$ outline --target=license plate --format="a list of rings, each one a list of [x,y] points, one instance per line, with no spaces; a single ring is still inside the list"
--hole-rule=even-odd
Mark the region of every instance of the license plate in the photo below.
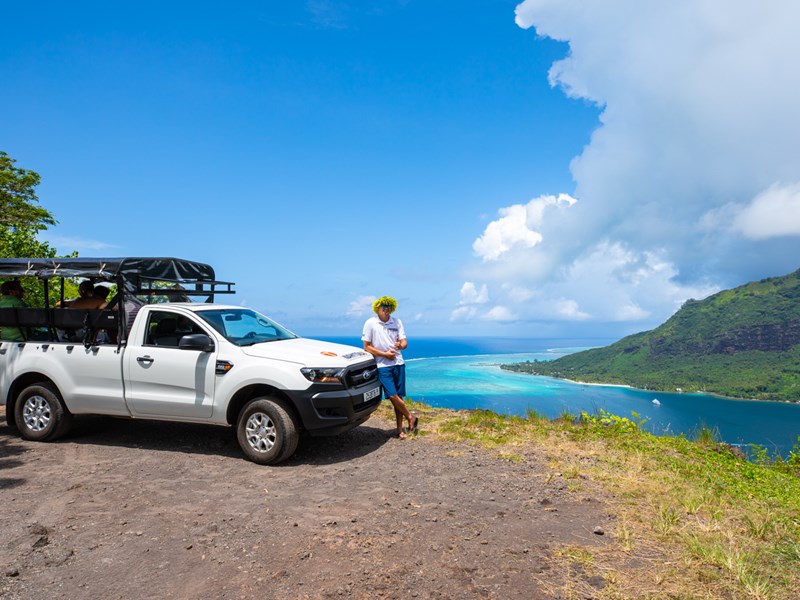
[[[365,392],[364,396],[364,400],[365,402],[370,400],[380,395],[381,391],[381,387],[378,387],[373,389],[366,392]]]

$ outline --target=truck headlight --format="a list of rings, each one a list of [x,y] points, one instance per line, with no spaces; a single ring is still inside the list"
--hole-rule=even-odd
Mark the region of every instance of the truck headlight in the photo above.
[[[332,383],[341,384],[343,380],[344,369],[330,368],[301,368],[301,372],[304,376],[307,379],[313,383]]]

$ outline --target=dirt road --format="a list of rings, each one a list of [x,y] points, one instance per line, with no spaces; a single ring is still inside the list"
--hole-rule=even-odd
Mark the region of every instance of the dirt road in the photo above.
[[[594,546],[610,543],[609,536],[593,533],[596,527],[613,528],[602,499],[568,491],[563,479],[529,452],[522,462],[510,462],[469,444],[443,442],[435,433],[404,440],[388,437],[394,425],[378,415],[359,428],[335,438],[303,439],[294,458],[276,467],[260,467],[243,459],[231,429],[97,418],[79,419],[72,434],[52,444],[24,442],[7,426],[0,407],[0,599],[155,598],[530,598],[591,597],[604,583],[553,554],[565,545]]]

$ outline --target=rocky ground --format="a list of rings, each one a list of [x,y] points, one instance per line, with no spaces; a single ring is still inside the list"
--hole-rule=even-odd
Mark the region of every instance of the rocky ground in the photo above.
[[[530,451],[517,463],[464,443],[448,443],[430,432],[406,440],[389,437],[394,425],[378,415],[359,428],[335,438],[304,438],[294,458],[276,467],[262,467],[244,460],[231,429],[99,418],[79,419],[70,435],[55,444],[24,442],[7,426],[0,410],[0,599],[261,598],[594,598],[604,581],[559,556],[561,548],[609,544],[614,522],[601,495],[568,491],[563,478]]]

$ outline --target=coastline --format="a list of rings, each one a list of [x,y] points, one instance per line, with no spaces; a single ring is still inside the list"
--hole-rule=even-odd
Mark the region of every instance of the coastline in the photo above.
[[[658,389],[641,388],[626,384],[618,384],[578,381],[565,378],[558,378],[571,383],[583,385],[607,387],[613,387],[657,393],[672,394],[686,394],[707,396],[725,400],[752,402],[762,403],[769,402],[792,405],[799,404],[800,400],[793,400],[765,399],[729,396],[713,392],[697,391],[658,390]]]
[[[626,384],[614,384],[608,383],[590,382],[575,380],[564,378],[559,378],[571,383],[579,385],[591,386],[606,387],[613,387],[627,389],[638,389],[644,391],[651,391],[649,390],[644,390],[641,388],[636,388],[633,386]]]
[[[673,390],[646,388],[639,387],[628,384],[621,384],[594,382],[570,379],[565,377],[559,377],[552,375],[545,375],[520,371],[515,371],[507,369],[502,369],[503,364],[499,364],[502,370],[531,376],[548,377],[578,385],[619,388],[647,392],[670,394],[695,395],[700,395],[725,400],[739,401],[761,403],[772,403],[794,405],[800,404],[800,399],[794,400],[788,400],[765,398],[741,397],[722,394],[714,392],[702,391],[688,391],[677,388]]]
[[[752,402],[764,403],[764,402],[781,404],[796,405],[800,404],[800,398],[793,400],[770,398],[743,397],[727,395],[715,392],[703,391],[689,391],[678,388],[670,389],[664,389],[644,388],[628,384],[620,384],[593,382],[572,379],[565,377],[520,371],[502,368],[509,363],[500,363],[501,369],[505,371],[541,377],[549,377],[574,384],[607,387],[612,387],[658,393],[703,395],[720,399],[725,400]]]

